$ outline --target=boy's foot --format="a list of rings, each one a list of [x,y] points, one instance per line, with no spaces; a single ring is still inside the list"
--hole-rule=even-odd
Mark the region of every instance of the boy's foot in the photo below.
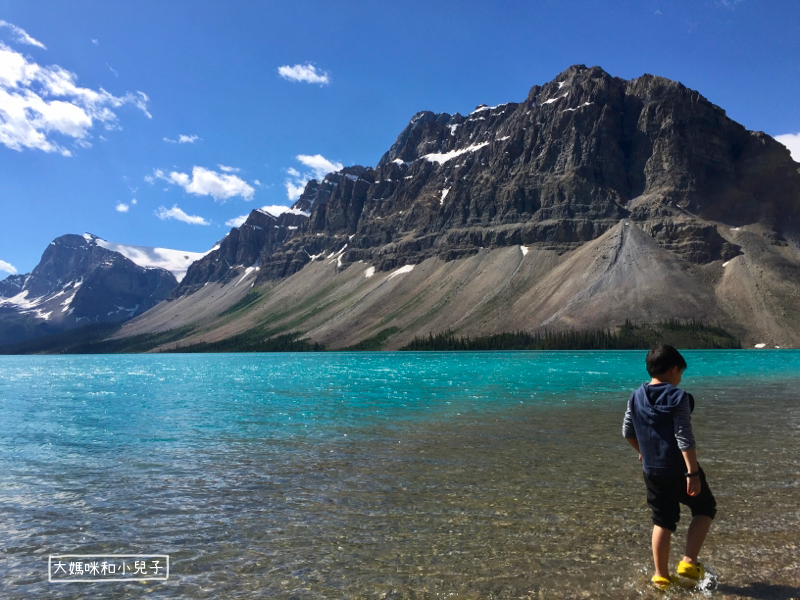
[[[666,591],[671,589],[673,581],[670,577],[665,577],[658,575],[654,575],[651,579],[652,585],[657,589],[661,591]]]
[[[704,578],[705,574],[705,569],[703,564],[699,562],[695,563],[689,563],[682,560],[679,564],[677,571],[678,575],[692,580],[698,582]]]

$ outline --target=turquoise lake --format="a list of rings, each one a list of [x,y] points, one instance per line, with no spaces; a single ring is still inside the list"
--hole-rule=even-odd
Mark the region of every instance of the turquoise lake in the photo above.
[[[275,598],[664,598],[649,589],[651,525],[640,464],[620,433],[629,392],[647,378],[643,351],[587,352],[355,353],[60,356],[0,356],[0,598],[254,597]],[[770,351],[685,351],[688,367],[681,385],[697,398],[693,421],[699,456],[720,510],[701,558],[719,574],[719,587],[705,594],[719,598],[800,598],[800,351]],[[170,555],[168,581],[81,583],[48,582],[48,556],[65,554],[94,555],[125,554]],[[689,517],[685,511],[673,542],[672,562],[677,564]]]

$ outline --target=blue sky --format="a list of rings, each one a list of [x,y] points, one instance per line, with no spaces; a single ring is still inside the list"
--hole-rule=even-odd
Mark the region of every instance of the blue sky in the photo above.
[[[700,92],[748,129],[761,130],[796,145],[795,158],[800,161],[800,4],[795,0],[686,0],[461,2],[145,1],[137,2],[0,0],[0,274],[31,271],[50,241],[61,234],[90,232],[117,243],[205,251],[226,234],[235,219],[260,206],[288,205],[305,179],[341,165],[375,165],[416,111],[469,113],[477,105],[524,100],[531,85],[546,83],[572,64],[599,65],[611,74],[628,79],[649,73],[677,80]]]

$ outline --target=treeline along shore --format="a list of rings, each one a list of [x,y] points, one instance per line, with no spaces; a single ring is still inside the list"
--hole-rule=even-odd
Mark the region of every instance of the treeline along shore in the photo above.
[[[568,330],[528,332],[522,331],[501,333],[483,336],[465,336],[446,331],[415,338],[400,351],[493,351],[532,350],[624,350],[647,349],[658,343],[668,343],[681,349],[742,349],[740,340],[720,326],[694,321],[665,320],[654,324],[634,324],[628,321],[615,329],[589,330]],[[188,345],[175,346],[170,344],[192,333],[190,328],[118,339],[108,339],[119,326],[91,326],[60,334],[0,347],[0,354],[100,354],[162,352],[187,353],[270,352],[317,352],[330,350],[321,344],[304,339],[302,332],[276,334],[264,328],[259,327],[218,342],[204,342]],[[394,327],[383,330],[358,344],[342,349],[346,351],[376,351],[384,349],[386,342],[399,330]]]
[[[668,343],[677,347],[689,349],[741,349],[741,342],[719,326],[711,326],[695,321],[683,323],[675,320],[668,320],[656,324],[634,325],[628,321],[617,329],[544,331],[532,333],[522,331],[475,337],[457,336],[450,331],[416,338],[402,350],[416,351],[437,350],[464,350],[469,351],[492,350],[615,350],[648,349],[658,343]]]

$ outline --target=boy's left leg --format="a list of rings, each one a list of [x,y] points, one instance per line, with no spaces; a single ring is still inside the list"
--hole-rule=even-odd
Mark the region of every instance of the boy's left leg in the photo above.
[[[657,576],[669,579],[669,559],[671,538],[672,530],[654,524],[652,538],[652,549],[656,575]]]
[[[679,495],[676,491],[681,489],[678,484],[685,484],[682,477],[659,476],[643,473],[647,489],[647,503],[652,512],[652,520],[654,525],[652,537],[652,551],[656,574],[653,578],[653,582],[659,587],[663,584],[668,585],[670,580],[669,569],[669,557],[671,536],[675,529],[680,516]]]

